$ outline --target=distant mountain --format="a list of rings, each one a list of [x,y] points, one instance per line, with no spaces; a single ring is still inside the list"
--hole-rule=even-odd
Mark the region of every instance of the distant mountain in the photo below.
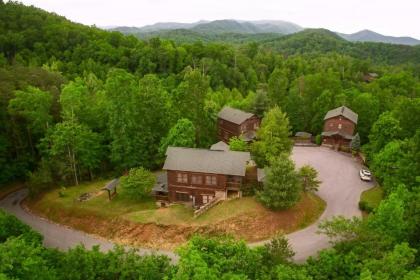
[[[420,40],[410,37],[399,37],[387,36],[368,30],[363,30],[352,34],[348,34],[336,33],[340,36],[345,39],[349,41],[364,42],[377,42],[394,44],[409,45],[418,45],[420,44]]]
[[[261,20],[257,21],[252,21],[253,24],[257,25],[261,32],[268,33],[269,33],[292,34],[303,30],[303,28],[297,24],[285,21],[277,20]]]
[[[191,29],[198,32],[211,33],[230,33],[251,34],[268,33],[289,34],[297,32],[303,30],[303,28],[293,23],[288,22],[284,21],[250,21],[228,20],[217,20],[206,23],[198,24]]]
[[[282,36],[276,39],[266,41],[261,44],[261,47],[266,48],[273,49],[285,55],[303,54],[302,55],[325,53],[337,53],[347,55],[364,60],[370,59],[378,63],[392,64],[411,63],[420,65],[420,45],[415,46],[391,44],[372,42],[351,42],[341,37],[337,34],[331,31],[324,29],[307,29],[293,34]]]
[[[193,23],[180,23],[170,22],[158,23],[141,27],[122,27],[110,28],[114,31],[119,31],[126,34],[135,34],[154,33],[163,31],[184,29],[206,34],[220,34],[227,33],[250,34],[268,33],[289,34],[303,30],[303,28],[293,23],[282,21],[268,21],[270,20],[252,21],[226,20],[217,20],[213,21],[201,21]]]
[[[158,36],[169,39],[177,39],[180,35],[183,39],[180,41],[194,41],[200,39],[204,41],[211,40],[215,37],[222,37],[227,40],[226,34],[241,34],[241,36],[248,34],[272,34],[267,36],[255,36],[254,38],[276,37],[280,35],[286,35],[299,32],[305,29],[298,25],[290,22],[277,20],[265,20],[251,21],[227,19],[226,20],[202,21],[191,23],[164,22],[142,27],[119,27],[109,29],[127,34],[133,34],[140,38],[149,38],[153,36]],[[336,33],[340,37],[352,42],[375,42],[406,45],[420,45],[420,40],[409,37],[397,37],[387,36],[368,30],[363,30],[352,34]],[[192,35],[192,40],[187,39],[188,34]]]

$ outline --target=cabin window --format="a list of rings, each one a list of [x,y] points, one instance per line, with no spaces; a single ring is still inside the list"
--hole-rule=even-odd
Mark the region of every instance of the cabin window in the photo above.
[[[187,193],[176,192],[176,200],[179,201],[190,201],[190,195]]]
[[[180,183],[188,183],[188,175],[185,173],[177,173],[177,182]]]
[[[339,124],[338,127],[338,129],[341,129],[342,128],[342,124]]]
[[[192,183],[192,184],[196,184],[201,185],[202,183],[202,176],[198,175],[192,175],[191,179]]]
[[[208,175],[206,177],[206,185],[216,185],[217,183],[216,176],[212,176]]]
[[[253,127],[255,130],[258,129],[258,124],[256,121],[253,125]]]
[[[203,204],[207,204],[209,202],[213,199],[213,196],[211,195],[202,195],[202,198]]]

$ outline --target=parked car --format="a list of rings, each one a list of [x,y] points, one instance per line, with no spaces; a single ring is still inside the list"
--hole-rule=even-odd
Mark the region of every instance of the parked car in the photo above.
[[[366,169],[361,169],[359,173],[361,180],[366,181],[371,181],[372,179],[372,175],[370,171]]]

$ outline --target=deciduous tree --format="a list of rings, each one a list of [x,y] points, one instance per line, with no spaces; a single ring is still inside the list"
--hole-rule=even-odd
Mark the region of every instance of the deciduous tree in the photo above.
[[[308,165],[304,165],[299,169],[298,173],[299,179],[300,179],[303,191],[308,192],[314,192],[318,191],[319,186],[321,182],[317,179],[318,173],[312,166]]]
[[[257,140],[251,145],[251,150],[258,165],[262,167],[267,165],[271,160],[277,157],[282,153],[290,153],[292,146],[292,142],[289,138],[290,132],[289,122],[286,114],[282,112],[280,108],[276,106],[269,111],[264,117],[262,121],[261,126],[257,132]]]
[[[142,199],[150,195],[153,187],[156,182],[156,176],[149,171],[141,167],[135,168],[130,169],[129,174],[120,178],[120,185],[122,189],[124,194],[131,198],[136,199]]]

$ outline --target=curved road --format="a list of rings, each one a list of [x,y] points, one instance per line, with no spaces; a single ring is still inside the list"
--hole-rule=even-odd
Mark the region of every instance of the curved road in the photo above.
[[[322,182],[318,192],[319,196],[326,201],[327,205],[325,211],[317,222],[303,229],[287,235],[290,243],[296,254],[294,258],[299,262],[316,253],[320,250],[329,246],[328,237],[317,234],[318,224],[323,220],[339,215],[347,217],[362,215],[358,208],[358,204],[361,192],[370,188],[373,184],[360,181],[358,173],[361,166],[352,157],[336,152],[324,147],[293,147],[292,157],[298,167],[308,164],[316,168],[319,174],[319,178]],[[98,244],[104,252],[114,247],[113,243],[99,237],[56,224],[25,211],[19,203],[27,196],[27,190],[21,190],[11,194],[0,201],[0,207],[13,214],[18,218],[39,232],[44,236],[44,245],[65,250],[82,243],[88,248]],[[139,249],[139,254],[147,254],[158,253],[168,255],[175,263],[178,259],[178,255],[170,251],[143,249]],[[268,240],[250,244],[252,246],[257,246],[270,242]]]

